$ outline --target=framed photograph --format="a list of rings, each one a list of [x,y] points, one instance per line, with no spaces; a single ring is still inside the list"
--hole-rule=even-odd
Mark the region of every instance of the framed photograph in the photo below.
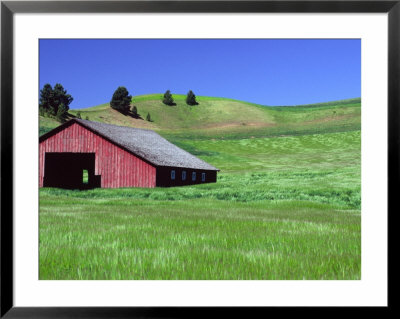
[[[389,214],[393,209],[399,182],[399,94],[400,1],[1,1],[1,318],[52,317],[104,318],[113,317],[189,317],[196,311],[205,315],[235,306],[239,312],[271,307],[389,307]]]

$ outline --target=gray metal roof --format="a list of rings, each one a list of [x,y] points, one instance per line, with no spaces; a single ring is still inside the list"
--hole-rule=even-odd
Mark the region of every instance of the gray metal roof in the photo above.
[[[142,129],[112,125],[108,124],[78,119],[73,120],[107,138],[116,144],[141,157],[149,162],[158,166],[167,166],[196,169],[213,170],[219,171],[218,169],[202,160],[171,143],[152,130]]]

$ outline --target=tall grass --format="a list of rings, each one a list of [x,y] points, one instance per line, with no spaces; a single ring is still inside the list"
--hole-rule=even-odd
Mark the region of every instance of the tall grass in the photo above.
[[[99,199],[88,202],[82,198],[50,205],[46,197],[41,200],[40,233],[40,279],[111,279],[115,280],[184,279],[240,280],[259,279],[360,279],[360,215],[356,211],[342,210],[319,204],[291,201],[244,203],[233,203],[209,200],[161,201],[115,199],[104,201]]]

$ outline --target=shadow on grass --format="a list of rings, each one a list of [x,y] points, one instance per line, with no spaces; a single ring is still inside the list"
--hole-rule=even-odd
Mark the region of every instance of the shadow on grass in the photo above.
[[[136,113],[134,113],[130,110],[126,112],[118,110],[117,110],[119,113],[125,116],[126,116],[136,119],[144,120],[141,116],[140,114]]]

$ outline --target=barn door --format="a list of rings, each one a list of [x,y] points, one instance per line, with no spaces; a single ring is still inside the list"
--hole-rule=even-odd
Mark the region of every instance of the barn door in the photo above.
[[[95,175],[95,153],[59,153],[47,152],[45,154],[43,187],[54,187],[70,189],[85,189],[97,187],[101,186],[100,176]]]

